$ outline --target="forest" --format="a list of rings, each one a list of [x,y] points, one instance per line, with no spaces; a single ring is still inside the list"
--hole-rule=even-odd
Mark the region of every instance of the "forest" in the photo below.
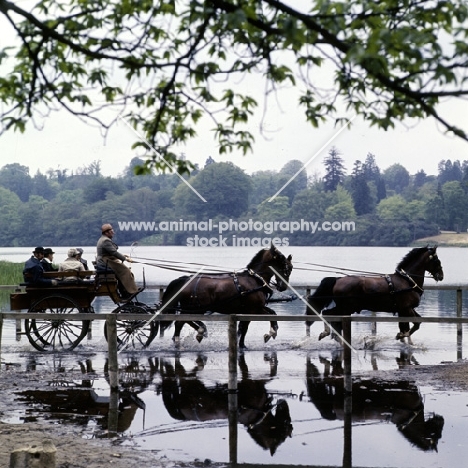
[[[134,175],[145,161],[135,157],[119,177],[103,176],[99,160],[73,173],[65,169],[49,170],[31,175],[28,167],[15,163],[0,167],[0,243],[1,247],[44,245],[49,246],[94,245],[100,235],[100,225],[109,222],[113,224],[116,232],[115,241],[122,246],[137,242],[148,245],[194,245],[202,239],[218,239],[220,245],[243,245],[235,242],[251,242],[255,246],[274,238],[279,245],[371,246],[406,246],[419,238],[437,234],[442,230],[462,232],[468,229],[468,161],[440,160],[437,175],[429,175],[422,169],[411,175],[402,164],[396,163],[383,170],[379,169],[374,155],[370,153],[361,161],[356,160],[349,174],[345,169],[343,156],[334,146],[323,159],[323,175],[307,175],[298,159],[289,161],[278,171],[259,171],[249,175],[232,163],[218,163],[209,157],[203,168],[196,168],[189,176],[170,173]]]

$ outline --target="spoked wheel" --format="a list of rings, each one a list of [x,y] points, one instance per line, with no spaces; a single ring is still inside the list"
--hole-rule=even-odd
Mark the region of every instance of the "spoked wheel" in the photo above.
[[[73,321],[56,319],[51,320],[43,319],[25,319],[25,330],[29,341],[33,347],[40,351],[61,350],[72,350],[81,342],[88,332],[90,321],[88,320]],[[70,297],[59,295],[53,295],[41,299],[32,305],[28,312],[33,313],[74,314],[82,312],[81,308]]]
[[[154,378],[159,369],[159,359],[152,357],[148,359],[146,365],[139,362],[140,356],[138,355],[132,354],[124,360],[119,362],[119,369],[118,373],[119,377],[119,390],[122,391],[132,392],[138,394],[148,389],[151,384],[154,383]],[[107,359],[104,368],[104,374],[106,379],[110,384],[109,371],[109,363]]]
[[[117,318],[117,344],[119,349],[126,348],[142,349],[148,347],[158,333],[159,323],[154,321],[147,323],[151,317],[148,317],[148,320],[128,320]],[[154,313],[146,305],[138,303],[128,303],[117,308],[113,313],[122,314],[146,314],[151,315]],[[104,337],[108,340],[107,323],[104,328]]]

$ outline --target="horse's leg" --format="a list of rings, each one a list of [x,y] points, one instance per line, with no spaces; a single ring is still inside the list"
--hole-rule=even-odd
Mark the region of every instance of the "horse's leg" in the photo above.
[[[174,343],[177,348],[180,346],[180,334],[182,329],[185,322],[181,321],[175,321],[174,330],[174,334],[172,339]]]
[[[396,339],[402,341],[400,342],[404,343],[406,337],[408,341],[408,344],[413,345],[412,338],[411,340],[411,335],[420,328],[420,322],[413,323],[413,326],[410,330],[410,326],[409,322],[399,322],[399,328],[400,332],[397,334]],[[417,317],[421,316],[414,309],[410,309],[410,313],[401,313],[400,316],[405,317],[410,317],[412,316]]]
[[[206,325],[201,321],[195,321],[194,324],[198,327],[197,329],[197,333],[196,338],[199,343],[201,342],[203,338],[208,336],[208,331]]]
[[[239,340],[238,344],[240,349],[246,349],[245,342],[245,338],[250,322],[246,321],[240,321],[238,327],[238,331],[237,333]]]
[[[197,331],[196,339],[199,343],[201,342],[203,338],[208,336],[207,328],[206,326],[203,322],[199,321],[192,321],[188,322],[185,322]]]
[[[324,324],[324,331],[320,333],[319,337],[319,341],[328,336],[331,334],[331,330],[329,325],[327,321],[325,321]],[[322,311],[322,315],[325,317],[329,315],[337,315],[336,312],[336,307],[331,308],[333,309],[326,309]]]
[[[277,335],[278,325],[277,321],[271,321],[270,324],[270,329],[269,333],[265,334],[264,337],[264,341],[265,343],[269,341],[271,337],[272,338],[275,339]],[[274,310],[270,308],[265,306],[264,309],[268,314],[273,315],[277,315],[275,311]]]
[[[413,345],[412,338],[411,340],[411,335],[417,331],[420,327],[421,323],[419,322],[413,322],[413,325],[409,332],[408,340],[408,344]],[[420,314],[413,309],[414,316],[416,317],[420,317]]]
[[[306,315],[315,315],[319,316],[321,310],[323,306],[322,304],[317,304],[312,300],[312,296],[310,296],[307,300]],[[310,329],[311,327],[314,323],[314,321],[307,321],[307,319],[305,323],[306,327],[306,336],[309,337],[310,335]]]
[[[331,334],[334,339],[340,342],[343,341],[337,336],[341,336],[342,332],[342,325],[341,321],[337,322],[333,322],[332,326],[329,325],[327,321],[324,321],[324,330],[319,336],[319,340],[323,339]],[[330,316],[334,316],[341,315],[342,311],[336,307],[329,309],[325,309],[322,313],[323,317]]]

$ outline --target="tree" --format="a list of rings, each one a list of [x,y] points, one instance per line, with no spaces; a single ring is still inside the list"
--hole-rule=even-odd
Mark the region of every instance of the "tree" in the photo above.
[[[280,191],[278,194],[289,198],[289,204],[291,205],[297,193],[307,188],[307,174],[302,163],[297,160],[291,160],[283,166],[279,172],[278,177],[277,188],[272,195]]]
[[[46,175],[43,174],[38,171],[32,179],[31,195],[38,195],[48,200],[50,200],[56,195],[57,191],[57,184],[48,179],[47,179]]]
[[[468,219],[467,215],[468,205],[468,198],[463,189],[460,182],[456,181],[450,181],[442,185],[442,192],[445,205],[447,220],[447,229],[459,232],[466,229]]]
[[[269,199],[268,199],[261,203],[258,207],[257,215],[259,220],[264,221],[280,221],[288,218],[289,212],[289,200],[287,196],[279,196],[274,198],[270,203]]]
[[[384,171],[383,176],[386,185],[388,189],[393,190],[399,194],[409,185],[410,179],[409,171],[400,164],[397,163],[390,166]]]
[[[330,191],[336,190],[339,184],[343,183],[346,173],[344,166],[344,161],[337,149],[333,146],[329,151],[328,156],[324,157],[325,175],[323,178],[324,186],[325,190]]]
[[[174,195],[174,204],[180,211],[180,215],[193,215],[196,219],[204,221],[217,216],[222,216],[234,218],[241,215],[247,210],[251,184],[249,177],[238,167],[231,163],[214,163],[207,166],[194,177],[189,179],[190,186],[194,188],[206,201],[206,203],[184,183],[179,184]]]
[[[454,181],[461,181],[463,177],[463,171],[461,166],[460,161],[456,160],[453,164],[451,160],[441,160],[438,165],[438,179],[442,186],[447,182]]]
[[[368,153],[362,167],[364,173],[368,181],[372,181],[377,184],[381,177],[380,170],[376,162],[375,157],[372,153]]]
[[[124,190],[123,183],[114,179],[110,177],[100,177],[92,180],[88,185],[84,191],[83,198],[86,203],[94,203],[98,201],[105,200],[108,193],[111,192],[118,195],[122,194]]]
[[[254,208],[265,200],[270,198],[277,192],[279,183],[278,182],[279,176],[277,172],[273,171],[259,171],[252,174],[251,179],[252,187],[251,198],[250,202],[253,207]]]
[[[32,186],[32,180],[29,174],[29,168],[16,163],[12,164],[7,164],[0,169],[0,185],[13,192],[19,197],[21,201],[26,202],[31,194]]]
[[[22,220],[21,215],[22,203],[18,195],[6,188],[0,186],[0,225],[3,227],[0,231],[0,242],[2,246],[8,246],[17,245],[17,238],[21,230],[23,220]]]
[[[351,177],[351,195],[353,200],[355,212],[356,211],[357,216],[371,213],[373,208],[373,202],[371,196],[371,192],[368,183],[367,177],[361,161],[357,160],[354,165]]]
[[[424,170],[422,169],[415,174],[413,182],[415,188],[419,188],[422,187],[427,180],[427,176]]]
[[[1,130],[13,129],[23,131],[28,123],[42,125],[44,115],[61,108],[88,122],[98,124],[105,132],[122,116],[144,134],[148,143],[139,140],[136,144],[147,148],[153,164],[163,169],[168,166],[147,147],[156,147],[180,172],[194,166],[179,158],[169,149],[194,137],[203,116],[209,119],[221,153],[236,150],[246,153],[252,148],[253,137],[247,125],[257,107],[267,108],[271,94],[285,86],[296,86],[305,118],[315,127],[330,118],[340,123],[345,117],[344,107],[352,114],[359,114],[372,125],[387,129],[404,119],[433,117],[446,130],[468,141],[468,134],[440,115],[439,104],[447,98],[461,99],[468,94],[465,81],[468,53],[466,45],[468,8],[465,0],[405,2],[391,0],[311,1],[305,10],[302,2],[284,2],[280,0],[196,0],[176,2],[77,0],[41,0],[30,11],[8,0],[0,0],[0,13],[3,17],[2,35],[8,23],[16,37],[0,50],[0,63],[7,69],[0,80]],[[264,103],[259,103],[255,91],[236,92],[237,78],[258,74],[265,82]],[[317,72],[320,67],[334,80],[327,80]]]

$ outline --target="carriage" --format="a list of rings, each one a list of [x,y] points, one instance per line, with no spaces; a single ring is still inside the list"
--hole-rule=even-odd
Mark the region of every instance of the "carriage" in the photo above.
[[[161,322],[161,331],[173,322],[171,315],[178,314],[232,313],[277,315],[272,309],[266,306],[274,291],[285,291],[292,269],[291,256],[286,257],[272,244],[270,248],[262,249],[253,257],[245,270],[228,273],[201,274],[201,270],[196,275],[180,277],[169,284],[160,303],[152,307],[138,301],[135,294],[124,303],[118,292],[118,280],[111,270],[52,272],[45,272],[43,277],[58,279],[58,286],[38,287],[24,284],[25,290],[10,294],[10,310],[26,310],[30,313],[40,314],[25,319],[25,332],[31,345],[40,351],[61,349],[72,350],[82,341],[89,331],[94,311],[93,302],[97,296],[108,296],[117,305],[113,312],[117,314],[148,314],[148,320],[117,319],[117,343],[119,347],[147,348],[158,333],[160,326],[159,321],[150,319],[157,313],[162,313],[166,319]],[[184,322],[203,332],[196,338],[199,342],[204,336],[205,325],[199,321],[176,322],[174,340],[177,347],[179,335]],[[249,322],[242,322],[239,328],[239,346],[243,348]],[[270,332],[264,336],[265,341],[276,336],[277,324],[272,317]],[[68,314],[67,320],[51,319],[43,314]],[[80,314],[75,320],[70,320],[72,314]],[[274,278],[276,282],[272,287],[269,282]],[[107,325],[103,333],[107,340]],[[90,318],[83,318],[82,314],[89,314]]]
[[[60,350],[73,350],[87,335],[90,330],[94,310],[93,305],[94,300],[100,296],[106,296],[112,300],[116,306],[113,312],[119,314],[154,314],[155,310],[133,298],[127,302],[123,303],[118,292],[118,282],[115,275],[107,270],[102,272],[98,271],[85,271],[45,272],[44,277],[58,280],[57,286],[41,287],[22,284],[26,288],[10,294],[10,306],[12,311],[25,310],[29,313],[54,314],[67,314],[67,320],[62,320],[42,318],[25,318],[25,332],[31,345],[39,351]],[[157,334],[158,330],[158,323],[154,321],[138,320],[131,321],[118,318],[117,323],[117,340],[119,346],[131,346],[135,348],[148,346]],[[72,314],[89,314],[91,319],[84,319],[70,320]],[[105,326],[104,335],[107,340],[107,327]]]

